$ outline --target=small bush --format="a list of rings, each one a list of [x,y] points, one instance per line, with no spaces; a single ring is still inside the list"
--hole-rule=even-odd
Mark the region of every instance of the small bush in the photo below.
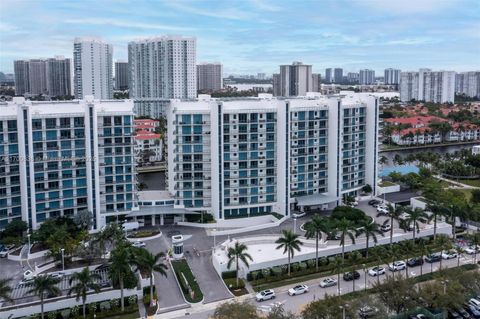
[[[227,287],[232,290],[237,289],[241,289],[245,288],[245,284],[243,280],[241,279],[239,279],[239,283],[237,287],[236,283],[236,279],[231,278],[229,279],[225,279],[224,281]]]
[[[236,270],[232,270],[234,271],[230,271],[222,272],[222,279],[225,279],[236,278]]]

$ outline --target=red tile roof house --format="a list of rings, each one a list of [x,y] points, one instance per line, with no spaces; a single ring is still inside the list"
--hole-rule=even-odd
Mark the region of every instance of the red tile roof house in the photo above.
[[[161,139],[161,135],[145,130],[141,130],[136,132],[134,137],[135,141],[135,152],[136,158],[138,163],[154,162],[162,160],[163,150],[163,143]]]
[[[146,119],[135,119],[134,121],[134,125],[135,131],[141,130],[144,131],[155,132],[155,129],[160,126],[158,125],[160,124],[158,120]]]

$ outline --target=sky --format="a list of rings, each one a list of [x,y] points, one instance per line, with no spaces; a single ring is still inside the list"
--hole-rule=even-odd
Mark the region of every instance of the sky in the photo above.
[[[480,70],[480,0],[289,0],[225,0],[221,1],[181,0],[158,1],[94,0],[39,0],[33,1],[11,0],[0,0],[0,72],[13,73],[13,61],[17,59],[52,57],[56,55],[72,56],[74,38],[78,36],[96,36],[114,45],[114,60],[127,58],[128,42],[137,39],[163,35],[193,36],[197,38],[197,63],[216,61],[223,63],[225,74],[249,74],[278,72],[279,65],[299,61],[313,65],[313,71],[321,73],[328,67],[342,67],[348,72],[370,67],[379,73],[390,67],[411,70],[426,67],[436,70],[448,70],[461,71]]]

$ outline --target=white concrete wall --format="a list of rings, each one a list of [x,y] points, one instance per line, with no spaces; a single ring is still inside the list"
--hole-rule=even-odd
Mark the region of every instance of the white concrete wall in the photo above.
[[[377,195],[387,194],[388,193],[399,192],[400,190],[400,185],[395,184],[397,185],[387,186],[385,187],[377,186]]]
[[[425,202],[420,200],[420,198],[423,199],[423,197],[414,197],[410,199],[410,204],[414,210],[416,208],[420,208],[424,210],[425,210],[427,205]]]

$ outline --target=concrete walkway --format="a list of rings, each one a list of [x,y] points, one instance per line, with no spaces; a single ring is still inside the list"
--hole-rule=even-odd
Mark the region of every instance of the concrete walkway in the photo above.
[[[460,188],[467,189],[480,189],[479,187],[477,187],[465,184],[460,182],[445,178],[439,175],[436,175],[435,178],[436,178],[443,181],[453,184]]]

